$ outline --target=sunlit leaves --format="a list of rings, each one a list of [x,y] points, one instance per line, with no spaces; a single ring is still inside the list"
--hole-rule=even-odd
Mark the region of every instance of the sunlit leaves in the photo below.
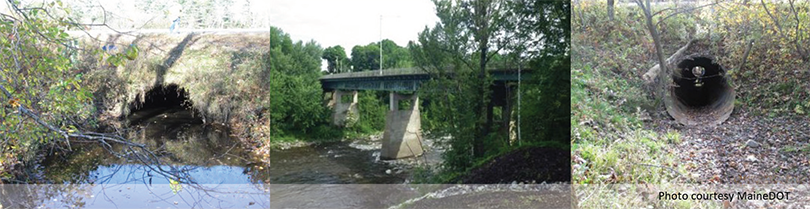
[[[170,178],[169,180],[170,184],[170,187],[174,195],[182,191],[182,186],[179,182],[175,180]]]
[[[138,45],[130,45],[124,53],[124,56],[129,60],[133,60],[138,57],[139,48],[136,46]]]
[[[110,56],[106,59],[106,60],[109,65],[114,66],[116,67],[122,65],[124,61],[123,57],[126,57],[120,54],[115,54]]]

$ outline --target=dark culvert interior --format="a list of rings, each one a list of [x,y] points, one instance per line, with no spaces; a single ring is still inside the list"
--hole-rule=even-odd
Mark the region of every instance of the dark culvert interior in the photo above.
[[[671,90],[665,100],[668,112],[680,123],[687,125],[715,125],[721,123],[727,119],[732,111],[735,97],[735,93],[733,88],[727,80],[725,69],[710,58],[704,57],[692,57],[681,61],[677,65],[672,78],[675,85]]]
[[[168,85],[158,85],[149,90],[143,95],[136,96],[136,100],[129,104],[130,113],[128,117],[131,125],[139,123],[143,120],[165,113],[186,110],[191,110],[192,104],[188,97],[188,92],[184,89],[175,84],[170,84]]]

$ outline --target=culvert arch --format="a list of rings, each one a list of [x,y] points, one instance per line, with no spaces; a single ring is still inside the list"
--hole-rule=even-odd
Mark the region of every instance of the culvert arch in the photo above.
[[[187,110],[192,111],[192,103],[189,97],[188,91],[176,84],[169,84],[165,85],[156,85],[142,94],[137,94],[135,100],[128,105],[129,109],[127,117],[131,123],[138,123],[143,119],[172,110]]]

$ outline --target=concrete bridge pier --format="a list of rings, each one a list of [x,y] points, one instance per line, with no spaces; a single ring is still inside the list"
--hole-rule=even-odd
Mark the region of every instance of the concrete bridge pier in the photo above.
[[[423,154],[422,144],[420,140],[421,132],[421,120],[419,108],[419,99],[417,94],[407,95],[391,92],[389,97],[390,105],[390,109],[386,116],[386,120],[385,129],[383,137],[380,158],[384,160],[418,156]],[[411,100],[409,107],[405,107],[400,111],[399,102],[403,100]]]
[[[501,83],[496,85],[490,106],[488,110],[489,117],[493,117],[493,107],[500,107],[501,113],[499,117],[495,122],[500,123],[498,130],[508,140],[507,143],[512,143],[517,139],[516,132],[516,118],[511,117],[517,101],[515,96],[517,92],[517,85],[513,83]]]
[[[344,127],[349,123],[353,121],[357,121],[359,119],[358,102],[358,91],[349,91],[337,90],[332,93],[332,97],[327,106],[333,106],[333,125]],[[347,97],[350,96],[350,99],[344,99],[344,97]]]

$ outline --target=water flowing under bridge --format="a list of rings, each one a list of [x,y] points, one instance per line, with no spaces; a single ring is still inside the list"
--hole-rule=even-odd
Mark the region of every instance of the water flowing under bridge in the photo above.
[[[380,156],[383,159],[395,159],[422,155],[423,151],[421,141],[421,120],[419,108],[419,99],[417,93],[405,94],[401,92],[417,92],[422,83],[433,79],[433,75],[420,68],[399,68],[397,69],[376,70],[323,75],[320,80],[324,92],[329,94],[327,105],[333,109],[333,124],[339,126],[345,126],[353,121],[359,120],[358,99],[358,90],[390,91],[389,102],[389,110],[386,116],[386,121]],[[530,77],[531,70],[512,68],[495,68],[487,71],[493,79],[491,100],[488,106],[488,114],[492,116],[493,108],[497,106],[502,108],[502,115],[511,112],[512,103],[515,85],[510,84]],[[508,131],[510,119],[504,119],[500,125]],[[408,107],[400,107],[400,100],[411,100]],[[349,96],[351,99],[342,99]]]

